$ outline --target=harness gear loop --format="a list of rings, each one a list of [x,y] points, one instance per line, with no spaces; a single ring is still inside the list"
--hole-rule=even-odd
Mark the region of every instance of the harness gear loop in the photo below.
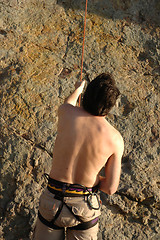
[[[45,173],[43,174],[47,181],[48,179],[49,181],[49,174]]]

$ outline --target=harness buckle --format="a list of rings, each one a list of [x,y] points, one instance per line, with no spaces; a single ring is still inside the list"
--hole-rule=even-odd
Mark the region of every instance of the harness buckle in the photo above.
[[[70,184],[64,183],[62,187],[62,194],[64,195]]]

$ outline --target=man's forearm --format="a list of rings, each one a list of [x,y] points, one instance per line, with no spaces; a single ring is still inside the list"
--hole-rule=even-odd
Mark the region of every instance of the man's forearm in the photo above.
[[[116,184],[111,184],[111,183],[107,177],[99,176],[99,190],[100,190],[108,194],[109,195],[110,195],[114,194],[117,190],[119,183],[119,178],[118,181],[117,180]]]
[[[68,97],[66,98],[64,102],[67,103],[72,104],[70,105],[76,106],[76,105],[78,98],[83,91],[84,85],[85,85],[85,81],[81,81],[83,82],[77,82],[75,86],[76,88],[72,94]]]
[[[109,195],[111,195],[116,191],[112,191],[112,190],[108,185],[106,181],[106,178],[101,176],[100,177],[99,186],[99,190],[100,190],[104,192]]]
[[[70,105],[76,106],[77,101],[79,96],[80,96],[81,92],[81,91],[78,90],[80,89],[75,89],[73,93],[69,96],[66,98],[64,102],[67,103],[72,104]]]
[[[106,190],[106,178],[102,176],[99,176],[99,190],[103,191],[103,192],[107,193]]]

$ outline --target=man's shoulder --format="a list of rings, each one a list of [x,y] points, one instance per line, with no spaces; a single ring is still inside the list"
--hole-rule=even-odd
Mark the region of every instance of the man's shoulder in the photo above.
[[[63,103],[65,104],[60,105],[58,109],[58,113],[67,113],[71,114],[75,115],[73,114],[78,115],[76,114],[80,115],[84,115],[82,116],[88,115],[86,116],[90,115],[90,114],[86,112],[83,108],[76,106],[72,106],[74,105],[67,103]]]
[[[75,107],[72,105],[68,103],[63,103],[65,104],[60,105],[58,109],[58,112],[59,114],[70,110],[72,109],[72,111]]]
[[[70,108],[74,108],[75,107],[71,104],[67,103],[64,103],[60,105],[59,108],[60,109]]]
[[[118,144],[123,144],[124,142],[123,138],[119,131],[117,129],[116,131],[116,135],[115,133]]]
[[[113,144],[115,151],[115,152],[119,152],[119,151],[123,153],[124,149],[124,141],[122,136],[118,130],[116,130],[115,133],[113,140]]]
[[[109,125],[109,129],[111,138],[112,144],[116,146],[120,146],[124,145],[124,141],[122,136],[120,132],[114,127],[110,124]]]
[[[68,120],[71,119],[75,118],[79,116],[84,116],[82,109],[80,107],[74,106],[70,104],[66,103],[65,103],[61,105],[58,110],[58,117],[62,119],[63,118],[67,118]]]

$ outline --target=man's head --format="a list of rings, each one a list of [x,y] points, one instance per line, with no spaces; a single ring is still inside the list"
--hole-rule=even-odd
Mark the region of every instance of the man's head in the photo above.
[[[86,91],[84,93],[82,104],[83,108],[88,112],[93,115],[98,116],[106,116],[111,109],[116,103],[116,101],[118,97],[120,94],[120,92],[117,87],[116,87],[114,78],[109,74],[102,73],[102,74],[98,76],[92,81],[91,81],[87,87]]]

